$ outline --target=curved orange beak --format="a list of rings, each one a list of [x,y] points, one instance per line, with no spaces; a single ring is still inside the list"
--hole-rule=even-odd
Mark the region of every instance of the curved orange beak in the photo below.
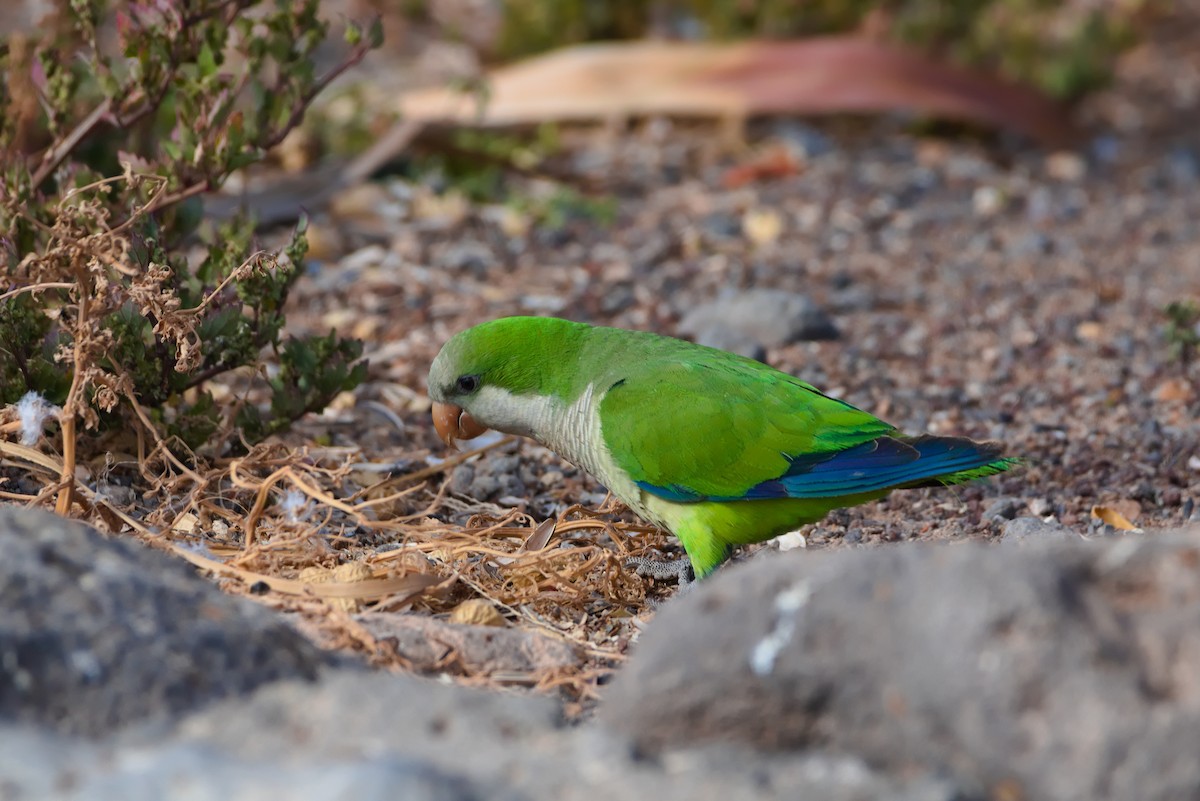
[[[435,428],[440,437],[449,447],[457,440],[470,440],[489,430],[480,424],[460,407],[452,404],[434,403],[432,409],[432,415]]]

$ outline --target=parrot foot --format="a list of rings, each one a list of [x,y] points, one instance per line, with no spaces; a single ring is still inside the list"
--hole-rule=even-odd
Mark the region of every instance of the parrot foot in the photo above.
[[[647,557],[634,557],[626,560],[625,565],[633,570],[640,577],[661,580],[675,578],[682,589],[695,581],[694,572],[689,558],[685,556],[678,559],[665,561]]]

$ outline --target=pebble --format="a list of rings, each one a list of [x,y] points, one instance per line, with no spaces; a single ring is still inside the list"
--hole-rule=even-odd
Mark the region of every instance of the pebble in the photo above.
[[[1200,180],[1200,156],[1195,149],[1180,145],[1170,150],[1166,158],[1166,170],[1168,178],[1175,186],[1185,187],[1193,185]]]
[[[993,521],[1012,520],[1018,516],[1025,504],[1021,499],[1009,497],[995,499],[987,508],[982,515],[984,521]]]
[[[1003,524],[1002,530],[1001,543],[1008,545],[1023,545],[1033,542],[1052,540],[1073,540],[1078,538],[1077,534],[1056,522],[1048,522],[1035,517],[1018,517]]]
[[[714,212],[705,217],[702,224],[706,233],[716,238],[732,238],[740,236],[742,232],[742,222],[734,215],[724,212]]]
[[[724,294],[713,301],[696,307],[685,315],[677,327],[680,333],[691,336],[701,344],[728,349],[735,347],[744,354],[797,341],[836,339],[840,333],[827,313],[806,295],[766,289],[756,289]]]
[[[1031,514],[1041,517],[1045,517],[1053,514],[1053,506],[1051,502],[1044,498],[1036,498],[1029,501],[1028,507]]]
[[[490,268],[496,264],[496,257],[488,247],[477,241],[466,240],[454,242],[441,253],[438,262],[445,268],[449,270],[467,272],[476,277],[482,279],[488,276]]]
[[[775,135],[786,144],[794,154],[805,160],[813,160],[833,151],[835,147],[834,142],[818,129],[805,123],[793,120],[783,120],[775,126]]]
[[[1080,154],[1070,151],[1059,151],[1046,156],[1045,167],[1047,175],[1056,180],[1073,183],[1082,180],[1087,174],[1087,163]]]
[[[976,188],[972,196],[972,206],[976,214],[980,216],[993,216],[1004,210],[1006,199],[1001,190],[993,186],[981,186]]]

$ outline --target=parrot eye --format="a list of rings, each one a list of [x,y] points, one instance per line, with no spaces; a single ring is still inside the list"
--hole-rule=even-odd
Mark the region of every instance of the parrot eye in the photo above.
[[[458,392],[466,394],[474,392],[479,386],[479,377],[475,375],[463,375],[458,378],[456,382],[456,387]]]

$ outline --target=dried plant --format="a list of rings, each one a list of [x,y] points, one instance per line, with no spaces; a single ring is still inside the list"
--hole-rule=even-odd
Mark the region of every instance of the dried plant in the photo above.
[[[135,426],[161,442],[164,436],[187,450],[242,448],[280,429],[361,381],[360,345],[335,337],[283,338],[284,304],[306,250],[303,225],[277,253],[254,249],[252,220],[239,220],[218,228],[202,225],[201,194],[219,186],[230,174],[259,160],[298,124],[316,94],[380,42],[379,26],[347,28],[345,57],[323,75],[316,75],[312,53],[328,34],[317,16],[317,0],[281,0],[262,10],[256,0],[154,0],[148,3],[64,0],[40,41],[13,36],[0,49],[0,77],[14,101],[0,105],[0,240],[5,271],[0,288],[0,403],[11,404],[32,391],[61,406],[63,467],[57,510],[67,513],[72,501],[74,469],[83,431]],[[265,348],[280,364],[269,376],[266,403],[220,408],[204,385],[216,375],[259,362]],[[208,252],[189,262],[183,245],[198,238]]]

